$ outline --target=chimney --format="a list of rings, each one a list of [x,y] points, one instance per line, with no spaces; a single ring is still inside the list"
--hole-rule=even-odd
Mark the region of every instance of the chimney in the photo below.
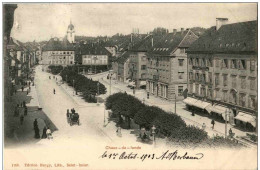
[[[177,31],[177,29],[173,29],[173,35],[175,35]]]
[[[184,30],[184,28],[181,28],[181,34],[183,34]]]
[[[228,21],[228,18],[216,18],[216,30],[218,30],[222,25],[226,25]]]

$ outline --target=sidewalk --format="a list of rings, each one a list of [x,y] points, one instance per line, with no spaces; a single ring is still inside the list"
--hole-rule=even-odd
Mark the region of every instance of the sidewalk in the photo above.
[[[55,126],[42,110],[38,110],[39,106],[39,103],[37,94],[35,86],[31,86],[31,90],[29,94],[27,96],[27,89],[29,89],[29,87],[24,88],[24,92],[20,89],[17,90],[17,93],[12,96],[12,102],[4,102],[5,106],[4,111],[4,137],[5,147],[17,147],[22,145],[26,145],[37,144],[37,142],[41,139],[36,139],[34,138],[34,134],[33,123],[36,118],[38,122],[38,126],[40,130],[40,137],[42,134],[42,130],[44,126],[48,125],[53,132],[57,129]],[[24,118],[23,124],[20,123],[20,115],[24,114],[24,109],[23,107],[19,107],[19,115],[18,117],[14,117],[14,110],[18,103],[20,105],[24,100],[26,103],[28,113]]]

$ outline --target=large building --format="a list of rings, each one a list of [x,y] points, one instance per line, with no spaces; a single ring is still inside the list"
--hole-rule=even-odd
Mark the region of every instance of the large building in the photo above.
[[[57,38],[51,38],[47,44],[42,48],[42,64],[49,65],[73,65],[75,61],[75,49],[73,45],[74,44],[68,43],[70,42],[66,39],[60,40]]]
[[[179,100],[183,99],[183,92],[187,87],[187,55],[186,51],[193,42],[198,38],[192,31],[188,29],[186,30],[182,29],[178,32],[174,29],[172,33],[167,33],[158,40],[152,39],[152,47],[148,54],[147,61],[147,81],[146,90],[151,94],[171,101],[176,99]]]
[[[228,18],[217,18],[216,26],[210,28],[188,49],[188,93],[189,97],[183,101],[190,107],[200,108],[213,116],[217,117],[221,120],[226,120],[233,124],[254,129],[256,126],[257,104],[257,21],[253,21],[230,24],[227,24]]]
[[[81,45],[80,49],[82,58],[82,65],[95,66],[108,66],[111,64],[110,59],[111,58],[111,54],[102,44],[98,43],[90,43],[92,44]]]

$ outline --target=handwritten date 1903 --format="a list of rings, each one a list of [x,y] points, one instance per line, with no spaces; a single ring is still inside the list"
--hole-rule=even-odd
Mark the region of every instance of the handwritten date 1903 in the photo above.
[[[115,159],[123,160],[126,159],[139,159],[142,161],[149,159],[151,160],[155,159],[160,160],[198,160],[203,158],[204,156],[204,154],[202,153],[198,153],[193,156],[189,155],[186,151],[184,154],[180,154],[179,155],[178,150],[176,150],[172,152],[168,150],[158,155],[154,154],[142,154],[138,155],[138,153],[132,153],[134,152],[128,153],[124,152],[120,153],[108,153],[106,150],[100,157],[100,158]]]

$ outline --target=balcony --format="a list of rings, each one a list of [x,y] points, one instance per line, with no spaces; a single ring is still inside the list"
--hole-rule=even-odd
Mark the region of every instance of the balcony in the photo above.
[[[195,70],[208,71],[209,71],[209,67],[203,66],[192,66],[192,69]]]

